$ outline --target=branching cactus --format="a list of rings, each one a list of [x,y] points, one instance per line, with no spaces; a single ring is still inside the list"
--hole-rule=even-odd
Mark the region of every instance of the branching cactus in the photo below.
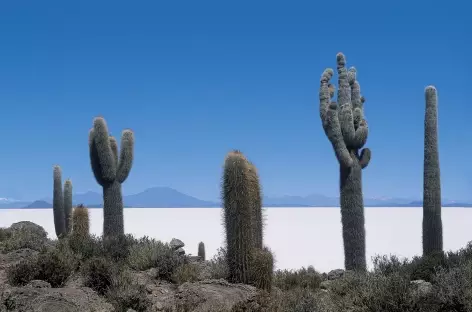
[[[124,235],[123,203],[121,185],[125,181],[129,174],[133,163],[134,147],[134,133],[130,130],[124,130],[122,134],[120,154],[118,156],[118,147],[115,138],[109,135],[108,129],[105,121],[101,116],[94,119],[93,127],[90,131],[89,136],[89,144],[91,165],[96,181],[103,187],[103,209],[104,213],[103,234],[105,238]]]
[[[356,71],[353,67],[347,70],[345,66],[346,62],[345,57],[342,53],[337,53],[337,60],[338,82],[337,104],[331,100],[334,95],[335,87],[329,82],[334,73],[332,69],[326,69],[321,76],[319,96],[320,102],[320,116],[324,130],[333,147],[336,156],[340,165],[340,201],[345,260],[345,267],[347,270],[366,271],[364,210],[362,187],[362,170],[370,163],[371,153],[368,148],[362,149],[366,142],[368,134],[368,128],[363,109],[364,99],[360,94],[360,87],[356,77]]]
[[[62,172],[60,166],[56,165],[53,169],[53,209],[54,221],[56,236],[59,238],[63,237],[67,234],[66,229],[64,209],[64,202],[62,186]]]
[[[224,223],[226,233],[227,255],[230,282],[248,284],[250,280],[250,267],[252,251],[254,244],[253,240],[252,209],[251,195],[249,178],[250,172],[249,163],[245,156],[239,151],[232,151],[226,156],[222,181],[222,192]]]
[[[204,261],[206,260],[205,247],[204,243],[202,242],[201,241],[198,245],[198,257],[200,257],[200,259]]]
[[[258,173],[256,168],[253,163],[249,162],[249,177],[251,196],[251,201],[253,204],[252,211],[253,215],[252,220],[253,224],[254,246],[256,248],[263,249],[263,217],[262,196],[260,183]]]
[[[71,231],[72,226],[71,222],[72,204],[72,183],[70,179],[69,179],[65,181],[64,186],[63,194],[64,204],[64,213],[65,225],[67,234],[69,234]]]
[[[425,127],[424,140],[424,164],[423,209],[423,255],[427,255],[443,251],[443,239],[441,213],[441,195],[440,172],[438,146],[438,119],[437,92],[434,86],[428,86],[425,90],[425,97],[426,103],[424,127]]]

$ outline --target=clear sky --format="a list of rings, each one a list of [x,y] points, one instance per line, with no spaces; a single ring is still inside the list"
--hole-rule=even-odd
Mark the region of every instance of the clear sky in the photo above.
[[[338,194],[338,165],[330,144],[322,129],[318,111],[319,77],[326,67],[335,67],[336,52],[344,51],[349,66],[356,66],[362,92],[366,98],[365,111],[370,130],[367,146],[372,150],[372,161],[364,173],[364,189],[366,196],[422,197],[424,88],[431,83],[437,87],[439,96],[439,137],[443,198],[472,199],[472,156],[471,99],[465,92],[471,89],[472,22],[470,1],[284,1],[67,1],[24,1],[0,2],[0,103],[1,107],[0,198],[35,199],[52,195],[52,166],[61,164],[64,178],[71,178],[76,192],[100,190],[92,175],[88,153],[88,132],[94,116],[104,115],[113,135],[118,136],[125,127],[135,130],[135,164],[123,188],[125,194],[132,194],[152,186],[168,186],[202,199],[216,200],[219,196],[219,185],[225,154],[232,149],[240,149],[259,169],[266,195],[306,195],[315,193],[333,196]]]

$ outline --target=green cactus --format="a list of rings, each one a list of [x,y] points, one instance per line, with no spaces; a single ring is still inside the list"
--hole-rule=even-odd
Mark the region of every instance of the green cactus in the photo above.
[[[53,167],[53,209],[54,221],[56,236],[59,238],[63,237],[67,234],[66,227],[64,209],[64,202],[62,186],[62,172],[60,166],[57,165]]]
[[[89,144],[91,165],[96,181],[103,187],[103,209],[104,213],[103,234],[105,238],[124,235],[123,204],[121,185],[129,175],[133,163],[134,147],[134,135],[132,131],[127,129],[122,132],[120,153],[118,156],[118,148],[115,138],[109,135],[108,129],[105,120],[101,116],[94,119],[93,127],[90,131],[89,136]]]
[[[248,284],[250,280],[249,270],[254,243],[252,231],[252,207],[250,185],[249,179],[250,171],[249,164],[245,156],[240,151],[232,151],[226,156],[222,181],[222,194],[224,223],[226,235],[227,253],[227,257],[230,282]]]
[[[438,119],[437,92],[435,86],[428,86],[425,90],[425,97],[426,103],[424,127],[425,127],[424,140],[424,165],[423,198],[423,255],[427,255],[443,251],[443,239],[441,213],[441,194],[440,171],[438,147],[438,126],[437,128]]]
[[[203,242],[200,242],[198,245],[198,257],[202,258],[200,259],[204,261],[206,260],[205,250],[205,246]]]
[[[65,222],[66,232],[68,235],[71,231],[72,226],[71,223],[72,203],[72,183],[70,179],[69,179],[65,181],[64,186],[63,192],[64,206],[64,216]]]
[[[251,284],[256,287],[263,290],[270,292],[271,290],[273,277],[274,265],[274,258],[272,253],[267,247],[261,248],[254,248],[253,250],[251,268]]]
[[[340,166],[340,201],[345,260],[345,268],[349,270],[366,271],[364,208],[362,189],[362,170],[370,163],[371,151],[367,148],[362,149],[366,142],[368,135],[368,126],[364,117],[363,106],[365,100],[360,94],[360,87],[356,77],[356,71],[353,67],[348,71],[345,66],[346,61],[343,53],[337,53],[338,85],[337,104],[330,101],[334,95],[334,86],[329,83],[334,73],[332,69],[326,69],[321,76],[319,96],[320,102],[320,116],[325,133],[332,145]]]
[[[88,236],[90,232],[90,228],[89,213],[88,208],[81,204],[74,208],[72,215],[72,235],[78,237],[86,237]]]
[[[251,197],[251,201],[253,204],[252,211],[253,215],[252,218],[254,241],[254,247],[257,248],[262,249],[263,245],[263,233],[264,221],[263,217],[262,196],[261,189],[257,168],[249,161],[249,178]]]

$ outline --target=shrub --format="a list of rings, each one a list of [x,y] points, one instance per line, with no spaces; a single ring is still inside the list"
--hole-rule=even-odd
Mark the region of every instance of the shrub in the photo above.
[[[16,231],[12,231],[5,229],[2,231],[4,240],[1,245],[4,252],[10,252],[16,250],[28,248],[37,251],[41,251],[44,249],[46,240],[43,236],[39,235],[33,230],[26,228]]]
[[[414,257],[408,265],[406,269],[410,272],[410,280],[424,280],[430,282],[432,281],[438,269],[447,267],[447,259],[444,253],[434,253],[430,255],[422,257]]]
[[[380,274],[382,275],[389,276],[393,274],[402,272],[403,273],[407,273],[405,268],[409,265],[408,259],[399,259],[397,256],[393,255],[388,256],[384,255],[382,256],[378,255],[373,258],[373,269],[374,273]]]
[[[209,261],[209,268],[210,278],[213,279],[227,279],[228,275],[228,267],[226,258],[227,256],[226,249],[224,248],[219,248],[216,255]]]
[[[472,311],[472,261],[462,264],[458,267],[449,270],[443,269],[439,269],[433,281],[436,286],[436,292],[435,296],[437,300],[437,304],[441,307],[442,311]]]
[[[42,280],[50,283],[52,287],[61,287],[76,268],[76,263],[73,257],[70,253],[57,249],[53,249],[41,253],[28,259],[24,259],[15,265],[11,266],[7,271],[7,277],[11,285],[22,286],[33,280]]]
[[[11,231],[7,228],[0,228],[0,242],[6,241],[6,240],[10,239],[12,235]]]
[[[132,235],[121,235],[116,237],[113,236],[108,238],[104,238],[102,241],[103,245],[103,249],[107,257],[115,261],[123,261],[127,259],[130,253],[130,248],[138,242]]]
[[[156,268],[156,277],[160,279],[171,280],[174,272],[179,265],[183,264],[183,258],[176,253],[169,245],[147,237],[142,237],[137,243],[130,247],[128,262],[130,267],[136,270],[146,270],[152,268]]]
[[[270,292],[272,287],[274,266],[274,260],[272,252],[266,247],[263,249],[254,248],[252,254],[252,258],[250,271],[251,275],[250,277],[251,281],[251,284],[260,289]]]
[[[199,269],[197,265],[190,263],[184,263],[186,264],[179,265],[175,270],[171,277],[172,282],[179,284],[179,285],[186,282],[194,282],[198,280],[199,276]]]
[[[283,270],[277,270],[274,275],[274,285],[278,287],[283,290],[288,290],[298,288],[304,288],[312,290],[318,289],[322,280],[320,275],[311,265],[307,268],[303,268],[299,270],[295,271]]]
[[[139,312],[143,312],[148,311],[152,303],[146,295],[145,287],[136,283],[126,271],[123,271],[112,277],[111,285],[106,294],[107,299],[112,303],[117,312],[127,312],[129,308]]]
[[[112,278],[118,271],[113,262],[105,258],[90,258],[84,265],[81,269],[81,272],[85,279],[84,282],[85,286],[90,287],[98,293],[104,295],[108,290],[112,283]]]

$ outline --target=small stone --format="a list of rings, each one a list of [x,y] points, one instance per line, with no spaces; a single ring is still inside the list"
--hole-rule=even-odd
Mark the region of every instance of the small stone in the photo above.
[[[421,296],[419,297],[425,296],[431,293],[433,287],[431,283],[423,280],[413,280],[415,281],[411,281],[410,284],[413,288],[412,290],[414,295]]]
[[[334,269],[336,270],[331,270],[328,274],[328,280],[335,280],[343,277],[345,273],[345,271],[341,269]]]
[[[182,248],[178,248],[176,251],[178,255],[185,255],[185,250]]]
[[[173,238],[170,243],[170,247],[174,250],[176,250],[185,246],[185,245],[181,240],[174,238]]]

